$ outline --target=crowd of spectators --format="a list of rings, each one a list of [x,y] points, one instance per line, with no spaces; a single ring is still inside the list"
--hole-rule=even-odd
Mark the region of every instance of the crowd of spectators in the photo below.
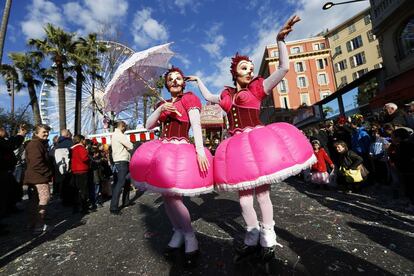
[[[0,193],[0,219],[15,212],[22,211],[17,207],[26,193],[28,197],[27,212],[27,227],[35,236],[49,230],[45,222],[47,207],[50,200],[60,200],[61,204],[67,207],[71,207],[74,213],[86,214],[97,209],[106,200],[112,198],[111,213],[119,214],[119,195],[123,192],[122,204],[126,206],[132,204],[129,200],[130,184],[127,167],[133,145],[128,141],[128,148],[124,151],[114,137],[115,153],[110,145],[95,143],[81,135],[72,135],[69,129],[60,130],[60,135],[49,140],[50,127],[44,124],[36,125],[32,132],[32,137],[26,137],[29,131],[26,126],[21,126],[16,135],[9,135],[5,128],[0,127],[0,177],[2,181],[2,193]],[[123,134],[128,126],[123,122],[119,122],[116,132],[125,142],[127,138]],[[5,225],[0,224],[0,234],[8,233]],[[114,189],[116,197],[111,197]],[[114,184],[115,189],[111,188],[112,181]],[[121,150],[122,156],[118,155]]]
[[[399,109],[395,103],[386,103],[382,116],[373,116],[368,119],[358,113],[348,117],[341,116],[335,120],[329,120],[320,123],[318,127],[311,127],[304,131],[314,147],[318,162],[312,168],[309,180],[317,184],[326,184],[327,188],[329,182],[337,187],[346,191],[360,192],[367,186],[374,185],[378,187],[385,184],[392,188],[394,199],[400,199],[404,196],[408,199],[407,210],[414,211],[414,185],[412,185],[414,177],[414,101],[406,105],[408,110]],[[360,175],[359,181],[357,176],[350,177],[347,171],[357,171]],[[327,170],[325,163],[330,164],[331,170]],[[321,179],[320,173],[326,173],[323,179]],[[330,173],[330,179],[326,181],[327,173]],[[323,149],[322,153],[319,148]]]

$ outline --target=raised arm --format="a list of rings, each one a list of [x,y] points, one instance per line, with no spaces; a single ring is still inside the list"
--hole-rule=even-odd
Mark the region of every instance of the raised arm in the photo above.
[[[279,61],[279,65],[276,71],[273,72],[269,77],[264,80],[263,84],[265,93],[269,95],[272,89],[281,81],[288,71],[289,69],[289,59],[287,49],[285,42],[280,40],[279,42],[278,40]]]
[[[189,76],[185,79],[188,81],[195,81],[197,84],[200,91],[202,95],[207,101],[218,104],[220,100],[220,95],[216,94],[212,94],[207,88],[204,84],[199,77],[195,76]]]
[[[206,157],[203,144],[202,132],[201,127],[200,112],[199,110],[194,108],[194,109],[189,110],[189,117],[191,125],[193,131],[195,146],[197,154],[198,163],[201,170],[202,171],[207,171],[209,166],[209,163]]]
[[[277,40],[279,55],[279,64],[278,69],[274,72],[267,78],[265,79],[263,84],[264,88],[264,92],[269,95],[271,91],[283,78],[289,70],[289,60],[288,53],[286,45],[284,41],[286,37],[292,30],[293,25],[302,20],[297,16],[295,15],[287,21],[279,32],[277,36]]]

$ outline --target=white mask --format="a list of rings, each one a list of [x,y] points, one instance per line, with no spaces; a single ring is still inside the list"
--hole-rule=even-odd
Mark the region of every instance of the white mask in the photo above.
[[[237,76],[240,77],[250,76],[252,79],[254,75],[254,66],[252,62],[244,60],[243,60],[238,63],[236,71],[237,72]]]
[[[172,91],[171,90],[171,89],[175,90],[179,88],[182,90],[184,82],[184,79],[182,75],[178,72],[172,72],[168,74],[167,80],[167,84],[168,90]]]

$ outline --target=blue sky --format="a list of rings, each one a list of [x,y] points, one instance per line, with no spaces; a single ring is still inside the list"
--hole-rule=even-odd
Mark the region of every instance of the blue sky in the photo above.
[[[223,85],[232,85],[229,70],[230,58],[237,51],[250,56],[258,69],[266,45],[274,43],[276,34],[280,27],[291,15],[296,14],[302,18],[287,40],[292,40],[306,38],[328,28],[335,26],[368,6],[368,1],[333,7],[328,11],[322,11],[321,7],[327,1],[317,0],[199,0],[141,0],[57,0],[53,1],[43,0],[14,0],[12,6],[3,56],[3,63],[8,63],[7,53],[13,51],[27,51],[26,42],[28,38],[42,38],[44,24],[51,23],[62,27],[67,31],[85,34],[89,32],[114,31],[118,33],[119,41],[138,51],[166,42],[174,42],[173,49],[177,54],[172,60],[172,64],[181,67],[186,75],[196,74],[200,76],[212,91],[218,92]],[[3,80],[0,84],[0,106],[7,107],[11,104]],[[17,106],[25,106],[28,102],[27,91],[23,90],[17,98]],[[187,87],[198,93],[194,86]],[[3,10],[4,1],[0,2]]]

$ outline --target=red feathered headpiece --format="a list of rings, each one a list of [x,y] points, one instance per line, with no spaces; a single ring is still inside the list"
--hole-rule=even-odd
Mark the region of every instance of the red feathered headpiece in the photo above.
[[[230,65],[230,71],[232,75],[232,78],[234,83],[236,82],[237,72],[237,66],[240,61],[245,60],[251,62],[253,62],[248,58],[250,57],[246,56],[239,55],[238,51],[234,57],[232,57],[231,67]]]
[[[167,83],[167,79],[169,74],[173,72],[177,72],[180,73],[183,78],[185,78],[185,76],[183,72],[177,67],[171,66],[173,67],[169,69],[164,75],[164,84],[168,91]],[[186,83],[184,80],[183,85],[183,90],[185,89]]]

